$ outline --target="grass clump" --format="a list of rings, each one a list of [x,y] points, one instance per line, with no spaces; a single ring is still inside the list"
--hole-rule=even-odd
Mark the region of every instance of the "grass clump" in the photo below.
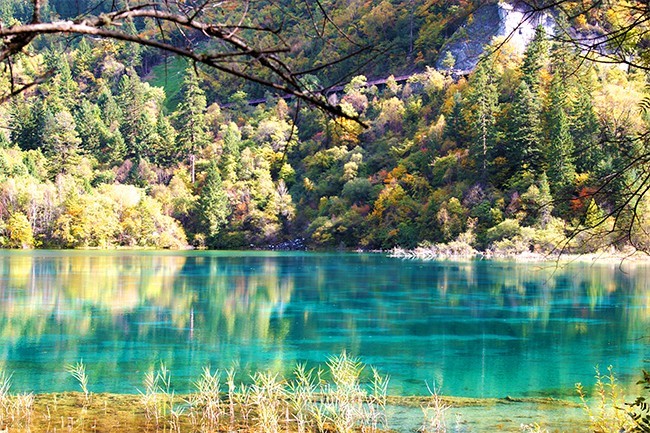
[[[86,373],[86,367],[82,360],[74,364],[66,365],[66,371],[71,374],[73,378],[77,381],[83,393],[84,399],[84,406],[90,402],[90,393],[88,387],[88,383],[89,379]]]
[[[613,367],[609,365],[607,374],[602,374],[597,365],[595,368],[595,373],[596,382],[594,391],[596,403],[592,406],[587,403],[587,395],[581,383],[576,383],[576,389],[583,405],[584,410],[589,417],[590,423],[591,431],[595,433],[616,433],[633,431],[634,423],[626,410],[624,409],[623,392],[621,388],[618,384],[613,371]]]
[[[201,378],[195,383],[196,393],[189,398],[188,402],[194,410],[193,414],[199,413],[192,423],[199,426],[201,431],[215,431],[219,429],[220,424],[220,420],[223,414],[222,400],[220,395],[221,389],[221,374],[218,370],[212,373],[210,367],[204,367]],[[198,423],[195,419],[198,418]]]
[[[34,395],[31,393],[25,393],[14,395],[10,394],[12,374],[7,375],[4,370],[0,370],[0,431],[9,431],[9,427],[27,427],[31,424],[34,407]]]
[[[439,388],[438,389],[434,383],[432,386],[427,385],[430,395],[427,405],[421,407],[423,412],[424,420],[423,425],[420,427],[419,432],[424,433],[447,433],[446,415],[451,406],[443,400]]]
[[[161,361],[160,368],[156,371],[150,371],[145,374],[144,387],[144,392],[140,391],[140,402],[144,410],[144,414],[148,425],[152,425],[159,429],[168,414],[179,416],[178,412],[174,412],[174,392],[171,388],[171,373]],[[177,420],[169,419],[171,427],[176,427],[172,424],[177,424]]]
[[[328,433],[377,432],[386,426],[386,407],[388,378],[372,368],[372,378],[364,375],[365,367],[357,358],[350,357],[345,353],[329,358],[325,368],[309,369],[303,364],[297,365],[291,377],[287,379],[274,372],[257,372],[247,378],[248,384],[237,382],[237,371],[233,368],[223,372],[205,367],[200,378],[194,384],[196,392],[181,399],[175,397],[171,385],[171,375],[163,363],[158,371],[151,371],[145,375],[144,391],[139,391],[139,402],[147,427],[178,432],[187,428],[194,432],[240,431],[245,430],[267,433],[276,433],[280,431],[303,433],[311,432]]]

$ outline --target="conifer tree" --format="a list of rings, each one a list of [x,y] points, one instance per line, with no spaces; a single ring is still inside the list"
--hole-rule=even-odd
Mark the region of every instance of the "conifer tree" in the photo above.
[[[575,177],[575,164],[574,145],[570,130],[569,118],[566,112],[567,98],[564,82],[559,75],[554,75],[549,92],[547,111],[546,109],[546,128],[548,136],[548,149],[547,158],[548,172],[547,172],[552,193],[555,195],[571,185]]]
[[[240,165],[240,156],[241,134],[240,130],[234,122],[231,122],[221,127],[222,143],[223,141],[222,152],[219,164],[220,169],[224,176],[224,180],[234,183],[237,179],[237,172]]]
[[[223,187],[221,178],[216,162],[211,162],[208,168],[204,182],[201,191],[199,202],[199,209],[201,225],[210,237],[216,236],[226,224],[231,211],[227,195]]]
[[[534,96],[537,97],[540,89],[540,73],[548,60],[549,45],[547,40],[547,36],[544,28],[541,25],[536,28],[534,37],[528,45],[525,51],[521,68],[522,74],[522,78],[527,85]]]
[[[155,117],[152,118],[151,114],[147,112],[148,94],[147,95],[148,84],[142,82],[136,72],[130,67],[126,74],[122,76],[118,85],[118,94],[116,100],[122,115],[122,117],[119,128],[124,140],[126,147],[126,158],[140,158],[147,155],[149,143],[145,140],[155,131]]]
[[[452,107],[450,113],[445,118],[445,125],[443,135],[444,139],[453,142],[456,147],[461,147],[465,144],[468,131],[467,122],[465,116],[463,99],[462,95],[458,90],[453,94]]]
[[[571,105],[569,112],[570,118],[570,129],[577,155],[576,164],[576,168],[581,172],[591,172],[604,158],[603,152],[598,142],[599,122],[593,104],[592,94],[588,86],[581,83],[578,87],[576,94],[576,98]]]
[[[508,133],[505,146],[511,174],[527,169],[536,174],[540,174],[543,167],[542,132],[540,118],[540,110],[527,82],[522,80],[515,93],[508,119]]]
[[[496,73],[489,59],[484,59],[479,64],[471,79],[468,100],[470,110],[471,126],[474,132],[473,141],[470,146],[470,155],[474,161],[479,175],[479,180],[485,183],[488,179],[488,163],[490,159],[490,154],[494,147],[496,136],[496,115],[498,107],[498,91],[495,79]]]
[[[45,155],[48,157],[50,165],[50,173],[53,175],[63,172],[67,172],[72,168],[78,165],[80,158],[80,145],[82,141],[79,137],[76,130],[76,124],[72,115],[69,111],[64,110],[54,113],[47,113],[45,119],[43,129],[43,146]]]
[[[44,113],[41,99],[35,97],[25,98],[20,97],[14,99],[9,111],[12,127],[10,134],[11,141],[21,149],[26,150],[39,149],[42,145],[42,133]]]
[[[188,156],[190,167],[190,173],[191,181],[195,183],[195,165],[196,153],[202,149],[209,142],[208,131],[208,127],[205,117],[205,113],[207,105],[205,93],[199,85],[199,79],[197,74],[193,68],[188,68],[185,72],[182,91],[182,99],[176,111],[176,122],[178,131],[177,142],[180,151]]]

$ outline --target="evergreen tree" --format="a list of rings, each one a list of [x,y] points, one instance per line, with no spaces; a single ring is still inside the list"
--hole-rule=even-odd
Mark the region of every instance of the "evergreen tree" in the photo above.
[[[542,172],[543,152],[541,147],[542,135],[540,116],[540,110],[526,81],[522,81],[515,92],[507,126],[508,132],[506,139],[505,148],[511,175],[522,170],[526,169],[538,174]]]
[[[63,50],[59,51],[52,50],[47,53],[45,57],[46,61],[46,67],[55,74],[52,79],[44,85],[40,87],[47,96],[44,100],[46,108],[53,112],[66,110],[70,111],[75,107],[78,100],[79,87],[73,78],[71,69],[65,54],[63,54]]]
[[[59,173],[67,173],[72,168],[78,165],[80,161],[80,145],[82,141],[79,137],[76,130],[76,124],[72,115],[69,111],[63,110],[58,112],[46,114],[43,129],[43,145],[44,153],[48,158],[50,166],[50,172],[53,176]]]
[[[216,163],[212,162],[208,167],[204,183],[203,184],[198,205],[201,225],[209,237],[215,237],[227,223],[231,210],[226,192],[223,187],[221,177]]]
[[[176,121],[178,132],[177,141],[178,147],[182,153],[187,155],[190,163],[190,171],[191,181],[195,183],[195,165],[196,153],[204,147],[209,142],[208,131],[208,127],[205,117],[205,113],[207,105],[204,91],[200,88],[198,76],[193,68],[188,68],[185,72],[182,91],[181,100],[176,112]]]
[[[100,110],[98,106],[85,99],[84,99],[75,114],[75,119],[79,136],[81,139],[81,147],[88,152],[94,155],[99,154],[102,147],[100,138],[103,134],[103,131],[108,129],[101,118]]]
[[[464,104],[462,95],[458,90],[453,94],[452,107],[450,112],[445,119],[445,125],[443,134],[443,138],[454,143],[455,147],[463,147],[466,143],[468,131],[468,127],[465,115]]]
[[[479,174],[479,180],[485,183],[488,179],[488,163],[490,159],[490,154],[494,148],[496,137],[496,115],[498,107],[498,90],[495,80],[496,72],[488,58],[483,60],[479,64],[470,81],[470,87],[468,97],[472,129],[474,133],[473,142],[470,146],[470,155],[474,162]]]
[[[178,157],[175,146],[177,132],[172,125],[168,117],[161,111],[158,116],[154,133],[150,140],[152,149],[149,156],[153,161],[159,164],[168,165],[178,160]]]
[[[554,75],[549,92],[548,103],[546,111],[546,128],[548,136],[548,151],[547,155],[548,175],[552,193],[556,196],[561,191],[572,185],[575,175],[575,164],[574,145],[570,130],[569,118],[566,111],[567,98],[565,84],[560,75]]]
[[[536,28],[534,37],[528,45],[524,53],[523,61],[521,66],[522,78],[527,85],[534,96],[537,97],[540,86],[540,72],[546,64],[548,60],[548,56],[549,46],[545,29],[541,25]]]
[[[603,152],[598,143],[599,123],[593,104],[593,100],[591,92],[589,88],[583,84],[579,84],[575,101],[572,103],[569,111],[570,117],[570,129],[577,155],[576,166],[579,172],[592,172],[594,169],[604,158]]]
[[[231,122],[221,127],[222,143],[222,152],[219,164],[220,169],[224,176],[224,180],[234,183],[237,179],[237,173],[240,166],[240,157],[241,133],[235,122]]]
[[[9,111],[12,125],[10,136],[12,143],[24,150],[39,149],[42,145],[42,133],[44,113],[41,99],[35,98],[36,97],[26,98],[17,97],[12,104]]]
[[[144,150],[141,138],[149,133],[151,128],[148,124],[147,114],[145,113],[146,97],[144,86],[133,69],[129,69],[126,74],[122,76],[118,85],[118,89],[117,102],[122,115],[122,120],[119,127],[126,146],[126,157],[130,158],[134,157],[137,158],[141,156]]]

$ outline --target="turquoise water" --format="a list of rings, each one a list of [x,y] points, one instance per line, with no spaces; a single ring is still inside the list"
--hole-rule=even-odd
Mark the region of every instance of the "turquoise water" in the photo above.
[[[390,394],[427,394],[427,383],[435,382],[446,395],[477,397],[573,396],[575,382],[593,383],[594,365],[612,365],[623,383],[635,382],[648,354],[650,312],[649,267],[643,266],[572,264],[558,269],[554,264],[520,264],[508,262],[419,262],[388,258],[381,255],[241,252],[99,252],[38,251],[0,253],[0,367],[13,374],[13,390],[42,392],[78,389],[64,366],[82,360],[87,366],[91,392],[132,393],[141,388],[145,373],[162,361],[172,372],[173,385],[177,392],[189,392],[204,366],[226,368],[236,365],[243,381],[251,371],[271,369],[287,374],[296,361],[316,365],[345,350],[390,376]]]

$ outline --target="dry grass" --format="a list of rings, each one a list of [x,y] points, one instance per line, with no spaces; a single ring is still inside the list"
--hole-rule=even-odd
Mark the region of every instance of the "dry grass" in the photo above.
[[[466,424],[447,420],[451,406],[488,404],[474,400],[463,403],[462,399],[442,398],[438,388],[431,386],[431,396],[403,399],[387,396],[388,378],[345,353],[329,358],[325,365],[313,368],[301,364],[296,366],[292,375],[286,378],[273,372],[258,372],[249,376],[232,369],[221,371],[204,368],[200,377],[194,382],[195,392],[178,397],[172,387],[171,373],[163,364],[145,374],[143,388],[137,395],[91,394],[84,368],[76,368],[75,378],[80,382],[81,392],[36,395],[11,393],[11,376],[0,370],[0,432],[14,433],[23,432],[109,432],[132,433],[138,432],[201,433],[233,432],[276,433],[377,433],[389,430],[386,416],[388,403],[422,408],[424,419],[419,431],[426,433],[468,432]],[[621,392],[610,369],[610,375],[604,376],[597,372],[595,395],[599,398],[596,405],[586,406],[587,397],[579,385],[591,422],[591,431],[600,433],[619,432],[628,426],[625,412],[615,409],[623,406]],[[520,426],[520,431],[528,433],[548,433],[535,423]],[[499,400],[492,404],[512,402]]]
[[[0,432],[81,432],[118,431],[123,432],[152,431],[200,433],[249,431],[263,433],[293,432],[302,433],[374,433],[386,428],[387,377],[372,368],[370,375],[358,358],[351,357],[345,353],[329,358],[324,368],[309,369],[304,365],[298,365],[289,379],[272,372],[258,372],[239,381],[237,371],[233,368],[223,372],[205,367],[196,383],[194,393],[179,398],[172,387],[171,373],[163,363],[144,375],[143,387],[136,396],[120,396],[91,393],[85,364],[79,362],[65,367],[78,384],[82,392],[41,395],[10,393],[11,377],[0,370]]]

